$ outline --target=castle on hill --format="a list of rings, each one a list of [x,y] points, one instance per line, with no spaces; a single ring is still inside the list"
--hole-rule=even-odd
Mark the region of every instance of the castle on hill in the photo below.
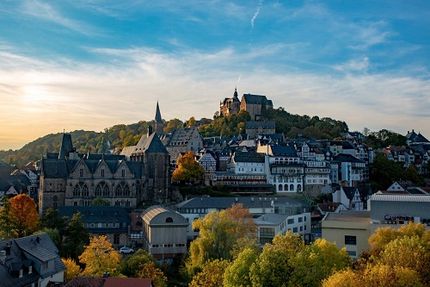
[[[263,115],[265,111],[273,109],[273,104],[272,100],[267,99],[267,97],[263,95],[256,95],[248,93],[243,95],[240,101],[238,95],[237,89],[236,87],[232,98],[226,98],[220,102],[220,116],[229,116],[234,114],[238,114],[240,111],[244,111],[248,112],[251,117],[251,120],[256,121],[261,120]]]

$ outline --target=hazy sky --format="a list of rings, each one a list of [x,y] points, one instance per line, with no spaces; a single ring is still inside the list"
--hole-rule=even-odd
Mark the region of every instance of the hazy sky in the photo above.
[[[403,133],[413,128],[430,138],[430,1],[397,0],[377,1],[352,0],[323,1],[125,1],[71,0],[67,1],[17,0],[1,0],[0,5],[0,149],[17,148],[29,141],[48,133],[74,129],[99,130],[120,123],[130,123],[154,118],[156,100],[159,100],[163,118],[212,117],[224,97],[231,96],[236,85],[240,94],[249,93],[265,94],[274,101],[276,107],[282,106],[292,113],[327,116],[346,121],[353,130],[388,128]]]

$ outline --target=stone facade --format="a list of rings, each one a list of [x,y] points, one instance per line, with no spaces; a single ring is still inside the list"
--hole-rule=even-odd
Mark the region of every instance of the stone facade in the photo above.
[[[220,102],[220,115],[226,117],[224,116],[229,116],[235,114],[237,114],[240,110],[240,102],[238,98],[238,96],[237,89],[236,88],[234,94],[232,98],[225,98],[224,101]]]

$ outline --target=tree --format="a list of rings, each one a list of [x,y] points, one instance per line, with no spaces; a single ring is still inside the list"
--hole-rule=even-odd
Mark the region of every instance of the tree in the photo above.
[[[39,234],[46,233],[50,238],[59,250],[60,249],[61,249],[62,238],[58,230],[56,229],[46,228],[44,228],[40,230],[35,232],[34,234]]]
[[[105,235],[91,237],[90,242],[85,248],[83,253],[79,257],[80,263],[85,265],[85,270],[84,268],[83,274],[87,276],[97,276],[101,277],[106,273],[113,275],[119,274],[119,264],[121,260],[121,255],[112,246]]]
[[[166,122],[164,130],[165,133],[169,133],[174,131],[175,130],[183,127],[184,123],[178,119],[175,118],[175,119],[170,120]]]
[[[297,235],[289,232],[284,235],[277,235],[272,242],[272,244],[267,244],[263,247],[263,251],[252,265],[250,269],[250,275],[252,286],[258,287],[267,286],[287,286],[294,269],[294,267],[290,262],[293,257],[304,249],[304,241]]]
[[[174,182],[183,182],[194,183],[200,181],[203,177],[205,172],[202,166],[196,161],[192,152],[188,152],[179,158],[177,165],[177,168],[173,171],[172,180]]]
[[[71,258],[76,260],[83,251],[85,246],[89,241],[89,236],[88,232],[84,226],[81,217],[80,213],[75,213],[72,217],[68,222],[65,231],[63,241],[63,247],[61,250],[62,256],[65,257]]]
[[[312,244],[307,246],[293,257],[291,261],[291,266],[294,266],[294,270],[291,276],[290,283],[294,286],[319,286],[322,281],[336,271],[344,269],[350,266],[351,263],[350,258],[344,248],[339,250],[335,244],[323,239],[318,239]],[[312,273],[308,271],[312,269]]]
[[[66,268],[65,273],[65,280],[68,281],[69,281],[77,277],[78,277],[81,272],[81,270],[79,266],[73,259],[67,258],[62,258],[62,262],[63,262]]]
[[[162,270],[157,267],[154,262],[149,262],[151,263],[147,263],[142,266],[138,273],[138,277],[141,278],[147,278],[151,279],[152,283],[153,283],[154,287],[163,287],[167,286],[167,279]]]
[[[255,244],[256,228],[251,215],[248,210],[241,205],[236,205],[231,208],[217,212],[212,212],[201,218],[193,222],[193,228],[199,231],[199,236],[191,244],[188,258],[186,264],[187,270],[191,275],[202,268],[206,262],[216,259],[224,259],[229,260],[233,258],[234,254],[238,254],[240,250],[250,245]]]
[[[109,206],[110,204],[111,203],[107,200],[100,197],[96,197],[98,198],[93,199],[91,203],[92,206]]]
[[[254,248],[249,248],[249,247],[242,250],[234,261],[229,265],[225,271],[224,276],[223,286],[230,287],[251,286],[250,269],[251,265],[255,262],[258,256],[258,251]]]
[[[0,238],[5,239],[13,238],[12,225],[12,223],[9,218],[10,206],[10,202],[9,200],[6,196],[2,198],[2,206],[0,209]]]
[[[196,121],[194,117],[190,117],[188,121],[187,120],[185,124],[186,126],[186,127],[190,128],[196,126]]]
[[[25,194],[19,194],[9,199],[10,204],[9,209],[9,213],[8,215],[11,225],[13,237],[21,237],[30,235],[38,229],[39,223],[39,216],[33,199]]]
[[[347,270],[340,271],[335,273],[329,277],[325,279],[322,283],[322,287],[357,287],[366,286],[363,282],[362,277],[358,272],[354,272],[354,271],[350,269],[345,269]]]
[[[137,277],[139,272],[143,267],[145,265],[154,262],[152,256],[144,250],[143,249],[139,249],[132,255],[127,257],[123,260],[121,262],[120,269],[122,274],[128,277]]]
[[[66,225],[66,221],[65,219],[60,217],[58,212],[57,210],[52,208],[48,208],[43,215],[41,219],[41,226],[45,228],[52,229],[57,229],[62,234]]]
[[[216,287],[223,286],[224,274],[225,270],[229,265],[229,261],[216,259],[215,260],[207,262],[203,268],[201,272],[197,273],[193,278],[189,286],[192,287]]]

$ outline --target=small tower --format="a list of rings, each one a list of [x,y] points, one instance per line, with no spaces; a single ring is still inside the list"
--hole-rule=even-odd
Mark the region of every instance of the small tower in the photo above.
[[[70,154],[71,153],[75,151],[74,147],[73,147],[71,135],[70,133],[63,133],[60,149],[58,156],[58,159],[65,159],[69,158]]]
[[[155,131],[158,135],[162,135],[164,133],[163,131],[164,127],[164,123],[162,119],[160,110],[158,100],[157,103],[156,108],[155,121],[155,125],[154,129]]]

